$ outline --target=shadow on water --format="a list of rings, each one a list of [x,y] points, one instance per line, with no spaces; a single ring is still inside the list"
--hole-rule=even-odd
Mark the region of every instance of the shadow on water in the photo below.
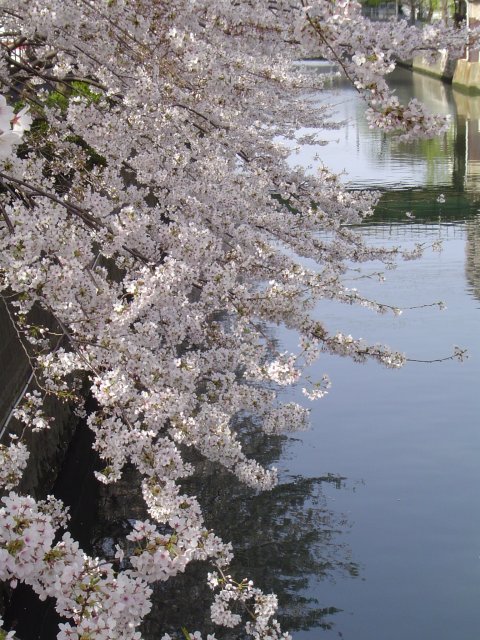
[[[344,518],[328,508],[324,489],[344,489],[344,478],[329,475],[317,478],[285,477],[273,491],[257,493],[241,485],[236,479],[216,465],[203,461],[198,465],[196,475],[189,479],[185,488],[195,493],[205,510],[207,527],[214,529],[225,541],[232,541],[235,555],[231,574],[238,579],[247,577],[267,593],[275,592],[279,600],[279,620],[285,630],[294,631],[318,628],[329,629],[334,623],[334,614],[338,611],[333,604],[321,602],[307,595],[315,584],[327,579],[334,581],[337,575],[356,577],[359,572],[358,566],[351,560],[348,546],[340,537],[349,526]],[[239,630],[220,630],[212,627],[208,614],[212,595],[205,583],[208,567],[197,563],[191,565],[185,574],[156,588],[153,611],[146,621],[143,631],[147,640],[156,638],[159,630],[176,631],[183,625],[192,630],[199,628],[214,631],[219,638],[239,638]],[[242,419],[237,425],[246,453],[255,456],[262,464],[271,465],[284,456],[289,438],[261,434],[248,419]]]
[[[334,614],[339,610],[332,604],[319,601],[305,594],[323,580],[334,580],[338,575],[356,577],[359,572],[358,566],[351,560],[348,546],[340,537],[350,526],[343,517],[328,508],[324,489],[345,489],[345,479],[331,475],[315,478],[285,477],[273,491],[258,493],[243,486],[221,467],[189,453],[190,461],[195,462],[197,472],[184,483],[185,490],[196,494],[205,512],[206,526],[214,530],[223,540],[233,542],[235,558],[231,568],[233,577],[240,579],[247,577],[267,593],[275,592],[279,599],[279,619],[284,629],[291,631],[319,628],[330,629],[334,623]],[[209,619],[209,610],[213,595],[205,582],[210,569],[205,563],[190,563],[184,574],[154,586],[153,608],[142,628],[142,636],[147,640],[158,639],[163,632],[177,633],[184,626],[192,631],[198,629],[215,633],[219,639],[241,638],[239,629],[230,630],[214,627]],[[117,543],[128,531],[132,517],[144,517],[144,507],[138,496],[138,477],[129,469],[120,485],[104,489],[100,509],[103,518],[96,530],[95,553],[107,557]],[[260,434],[249,419],[238,420],[237,428],[247,455],[254,455],[262,464],[271,465],[283,457],[290,438]]]

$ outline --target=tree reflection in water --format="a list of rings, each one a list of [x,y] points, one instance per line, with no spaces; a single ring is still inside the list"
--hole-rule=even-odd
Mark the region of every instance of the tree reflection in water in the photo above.
[[[341,539],[341,535],[348,526],[348,521],[328,508],[323,488],[326,484],[339,489],[344,486],[344,478],[329,475],[317,478],[287,477],[272,491],[258,494],[242,486],[229,474],[213,464],[197,460],[197,473],[187,481],[189,491],[195,491],[205,510],[207,526],[213,529],[225,540],[233,543],[235,555],[232,571],[235,578],[241,579],[247,576],[266,592],[277,593],[280,605],[279,618],[284,630],[295,631],[316,628],[329,629],[334,623],[332,616],[338,610],[305,595],[313,583],[327,579],[333,580],[340,573],[354,577],[358,575],[358,566],[350,560],[348,547]],[[142,630],[146,640],[158,639],[163,631],[178,632],[183,625],[192,631],[198,628],[214,632],[208,613],[211,600],[211,592],[204,582],[208,569],[203,563],[192,563],[184,574],[155,587],[154,609],[146,621]],[[254,455],[262,464],[275,464],[283,455],[288,438],[281,436],[267,436],[258,432],[247,418],[237,424],[246,454]],[[227,639],[240,638],[238,629],[226,630],[215,628],[216,637]]]

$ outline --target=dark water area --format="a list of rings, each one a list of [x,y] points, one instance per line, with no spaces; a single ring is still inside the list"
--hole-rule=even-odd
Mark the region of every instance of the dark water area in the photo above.
[[[312,629],[330,629],[336,610],[334,606],[325,605],[316,598],[312,591],[323,581],[338,575],[355,577],[359,571],[341,534],[349,526],[343,514],[331,509],[327,503],[326,492],[340,490],[343,485],[343,478],[329,474],[322,477],[284,474],[281,483],[272,491],[259,494],[240,485],[236,479],[216,465],[198,460],[197,474],[186,483],[186,488],[196,493],[205,510],[207,526],[212,528],[224,539],[232,542],[236,554],[230,572],[239,579],[247,576],[268,593],[274,592],[278,595],[280,606],[280,620],[283,626],[295,632]],[[211,591],[203,585],[209,568],[199,563],[191,563],[185,574],[156,587],[153,608],[143,627],[144,638],[157,638],[159,631],[177,632],[181,626],[215,633],[216,637],[232,640],[242,637],[241,630],[214,628],[209,620]],[[283,459],[290,440],[282,436],[269,437],[261,434],[249,420],[240,420],[236,425],[248,454],[253,455],[263,464],[269,465]]]

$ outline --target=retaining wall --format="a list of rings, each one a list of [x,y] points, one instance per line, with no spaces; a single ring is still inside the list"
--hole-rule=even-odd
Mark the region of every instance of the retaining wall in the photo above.
[[[29,462],[19,489],[36,497],[42,497],[50,490],[66,449],[78,422],[69,403],[65,403],[53,398],[46,398],[46,414],[53,418],[50,428],[38,433],[24,432],[24,437],[30,452]],[[30,379],[32,370],[25,350],[20,341],[4,304],[0,300],[0,441],[4,444],[8,442],[10,432],[21,436],[24,426],[11,417],[11,411],[30,381],[29,389],[34,387],[34,381]],[[52,328],[54,325],[46,312],[36,308],[29,315],[29,323],[46,325]]]
[[[457,61],[451,58],[446,50],[441,50],[438,57],[434,62],[430,62],[423,56],[414,56],[412,63],[412,69],[417,72],[441,79],[447,82],[452,82],[456,69]]]
[[[471,95],[480,95],[480,62],[461,59],[462,60],[458,60],[452,84],[458,90]]]

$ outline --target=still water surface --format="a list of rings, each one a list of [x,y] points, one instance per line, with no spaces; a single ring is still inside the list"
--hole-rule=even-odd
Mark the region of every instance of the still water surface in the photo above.
[[[376,341],[382,341],[416,359],[434,359],[448,354],[456,344],[469,349],[470,358],[464,363],[409,364],[402,370],[390,371],[373,364],[361,365],[323,355],[313,370],[318,375],[328,372],[334,384],[328,397],[312,405],[312,430],[286,446],[280,463],[285,473],[314,477],[330,472],[346,478],[341,484],[324,487],[327,504],[335,517],[346,516],[337,538],[347,543],[355,571],[329,570],[330,580],[316,580],[312,572],[306,592],[324,606],[342,610],[326,617],[333,625],[329,631],[314,625],[295,634],[298,639],[341,637],[351,640],[408,639],[478,640],[480,625],[480,370],[480,101],[460,95],[435,80],[398,69],[392,81],[402,99],[415,95],[437,113],[451,114],[450,130],[438,140],[405,145],[368,128],[359,96],[337,79],[319,100],[334,102],[336,118],[347,121],[339,130],[326,133],[327,146],[302,148],[291,161],[315,169],[317,152],[327,167],[346,172],[343,180],[353,188],[380,188],[383,193],[375,216],[361,230],[372,244],[412,246],[416,242],[444,241],[442,253],[428,252],[420,260],[404,263],[386,274],[388,281],[364,280],[355,285],[365,294],[405,308],[441,300],[448,306],[443,312],[431,307],[404,312],[400,317],[374,315],[371,311],[324,302],[315,311],[329,328]],[[277,336],[282,347],[295,347],[295,338],[284,331]],[[313,72],[324,72],[326,67],[312,65]]]

